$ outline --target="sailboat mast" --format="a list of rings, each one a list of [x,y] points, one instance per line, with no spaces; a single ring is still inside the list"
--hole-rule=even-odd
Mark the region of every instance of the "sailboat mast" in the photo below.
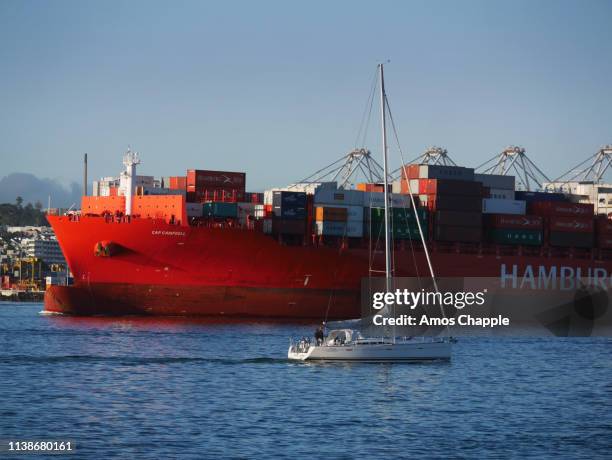
[[[389,206],[388,173],[388,153],[386,127],[386,103],[384,81],[384,74],[383,63],[379,64],[380,80],[380,94],[381,116],[382,139],[383,159],[384,196],[385,206],[384,204],[385,216],[385,267],[386,287],[389,291],[391,287],[391,281],[392,271],[391,264],[391,246],[390,229]]]
[[[383,64],[379,64],[380,78],[380,93],[381,117],[383,160],[384,198],[385,203],[384,207],[385,223],[385,288],[386,292],[391,292],[392,288],[392,261],[390,227],[390,214],[388,182],[388,153],[386,127],[386,97],[384,83],[384,73]],[[396,340],[395,324],[392,327],[392,340],[394,344]],[[395,306],[393,306],[393,316],[395,316]]]

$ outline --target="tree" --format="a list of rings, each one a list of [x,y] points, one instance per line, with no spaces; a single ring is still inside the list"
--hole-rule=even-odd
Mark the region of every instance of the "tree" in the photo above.
[[[23,198],[21,196],[17,196],[16,201],[17,206],[20,207],[21,207],[23,202]]]
[[[36,201],[34,205],[34,206],[37,211],[41,211],[43,207],[43,205],[40,201]]]

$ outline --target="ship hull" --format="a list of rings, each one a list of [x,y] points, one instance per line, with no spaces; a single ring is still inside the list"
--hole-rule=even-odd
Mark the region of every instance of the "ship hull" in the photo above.
[[[100,217],[82,217],[76,220],[63,216],[48,216],[74,276],[75,286],[51,286],[45,296],[45,311],[76,315],[161,315],[251,317],[301,319],[343,319],[359,317],[361,280],[369,275],[371,267],[381,269],[385,266],[381,253],[373,257],[368,249],[285,245],[269,236],[253,230],[204,228],[172,225],[156,219],[138,219],[120,223]],[[434,243],[431,256],[438,277],[485,277],[501,279],[508,286],[524,286],[531,276],[598,277],[610,283],[612,271],[611,260],[598,260],[592,253],[587,257],[574,254],[570,257],[556,256],[543,248],[539,254],[514,253],[509,255],[491,248],[480,248],[469,252],[436,248]],[[411,251],[409,247],[396,252],[394,263],[396,276],[428,276],[427,263],[423,251]]]
[[[199,316],[221,316],[245,318],[314,319],[340,319],[359,317],[359,292],[354,290],[335,292],[332,300],[327,290],[320,291],[301,289],[266,289],[242,287],[210,286],[188,286],[174,285],[170,286],[115,284],[93,284],[89,286],[50,286],[45,295],[45,308],[47,312],[82,316],[105,315]],[[333,309],[327,307],[333,302]]]

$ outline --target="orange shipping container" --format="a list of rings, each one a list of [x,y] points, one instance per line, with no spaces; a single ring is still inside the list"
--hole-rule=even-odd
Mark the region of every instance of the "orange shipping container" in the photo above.
[[[368,192],[376,192],[383,193],[384,191],[384,186],[383,184],[373,183],[358,183],[356,188],[361,191]]]

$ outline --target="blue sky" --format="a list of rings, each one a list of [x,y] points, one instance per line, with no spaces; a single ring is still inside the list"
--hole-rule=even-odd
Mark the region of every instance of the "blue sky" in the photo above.
[[[412,158],[430,145],[443,145],[458,163],[474,167],[512,143],[524,146],[534,161],[550,176],[556,176],[612,139],[612,1],[475,1],[261,2],[45,1],[0,1],[0,176],[14,172],[26,172],[67,182],[81,180],[81,153],[89,152],[92,176],[116,174],[121,169],[121,157],[128,144],[142,154],[141,174],[167,175],[182,174],[188,168],[246,170],[249,189],[261,189],[302,178],[353,148],[376,64],[385,58],[392,61],[386,68],[386,83],[403,150]],[[374,122],[366,144],[379,155],[378,124]]]

